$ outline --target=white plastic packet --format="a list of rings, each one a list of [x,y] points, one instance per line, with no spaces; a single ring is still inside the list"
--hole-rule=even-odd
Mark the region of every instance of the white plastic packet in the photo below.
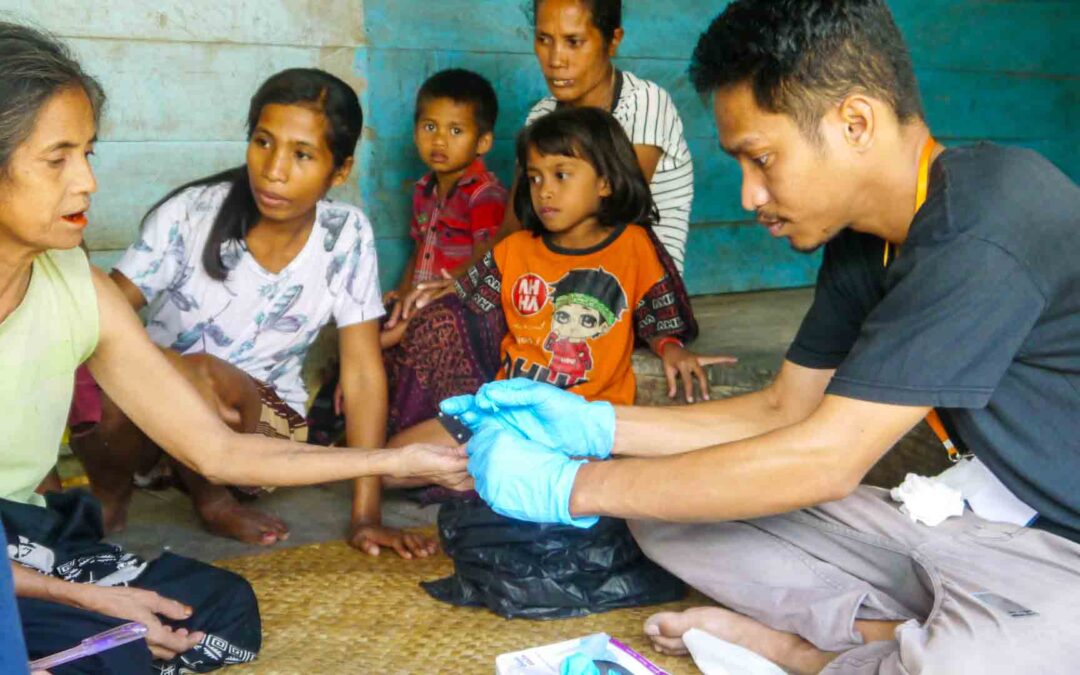
[[[706,675],[785,675],[785,671],[770,661],[752,651],[740,646],[723,640],[699,629],[692,628],[681,637],[690,652],[696,666]]]
[[[965,458],[960,461],[937,477],[938,481],[960,491],[968,505],[976,515],[989,521],[1009,523],[1024,526],[1030,525],[1038,515],[1036,511],[1017,497],[977,458]]]

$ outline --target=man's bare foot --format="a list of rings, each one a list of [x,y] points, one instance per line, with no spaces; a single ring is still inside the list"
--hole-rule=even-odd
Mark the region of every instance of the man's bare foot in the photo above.
[[[288,526],[279,518],[239,504],[230,496],[226,499],[218,499],[211,502],[197,505],[196,510],[206,528],[211,532],[220,536],[231,538],[247,543],[268,546],[288,538],[289,532]]]
[[[742,646],[785,668],[794,673],[809,674],[820,672],[837,655],[816,649],[813,645],[796,635],[775,630],[749,617],[718,607],[699,607],[680,612],[664,612],[653,615],[645,621],[644,630],[658,652],[670,655],[685,655],[689,653],[682,639],[682,635],[691,628],[697,628],[723,640]]]

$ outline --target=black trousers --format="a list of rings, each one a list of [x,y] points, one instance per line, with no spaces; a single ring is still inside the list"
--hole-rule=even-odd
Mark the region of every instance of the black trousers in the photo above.
[[[145,641],[138,641],[50,670],[56,675],[87,673],[116,675],[175,674],[183,669],[199,673],[254,659],[261,645],[261,623],[256,598],[249,584],[239,575],[195,560],[167,553],[148,563],[100,541],[100,508],[94,499],[84,492],[49,495],[46,509],[0,500],[0,517],[3,521],[16,561],[73,582],[91,582],[110,575],[129,577],[123,585],[149,590],[191,606],[194,611],[189,619],[168,624],[206,633],[206,637],[192,649],[169,661],[154,661]],[[24,635],[31,660],[73,647],[87,637],[121,625],[127,621],[51,602],[22,598],[18,602]],[[51,553],[54,564],[51,570],[40,569]]]

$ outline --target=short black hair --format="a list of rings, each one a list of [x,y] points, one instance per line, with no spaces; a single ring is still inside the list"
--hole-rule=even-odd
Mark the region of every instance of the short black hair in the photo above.
[[[853,92],[863,92],[889,102],[901,123],[925,117],[909,51],[892,15],[883,0],[735,0],[717,16],[699,40],[692,57],[689,74],[696,91],[704,95],[738,84],[750,84],[758,106],[770,112],[791,115],[807,137],[819,139],[819,123],[827,108]]]
[[[447,98],[459,104],[471,105],[474,117],[481,134],[493,131],[498,117],[498,99],[492,86],[486,78],[470,70],[456,68],[443,70],[434,74],[423,83],[417,94],[414,116],[414,123],[419,120],[422,105],[434,99]]]
[[[615,31],[622,27],[622,0],[577,0],[590,12],[590,20],[592,24],[602,35],[606,45],[610,44],[614,38]],[[533,0],[533,22],[535,26],[535,17],[540,3],[544,0]]]
[[[581,159],[592,165],[599,177],[607,179],[612,195],[601,199],[597,218],[603,226],[618,227],[633,223],[643,227],[653,227],[659,220],[659,215],[648,184],[637,160],[632,144],[618,121],[607,111],[589,107],[559,108],[536,120],[519,133],[516,145],[517,175],[521,176],[513,197],[514,212],[525,229],[535,234],[542,234],[545,229],[532,204],[528,172],[528,150],[533,147],[542,156],[559,155]]]

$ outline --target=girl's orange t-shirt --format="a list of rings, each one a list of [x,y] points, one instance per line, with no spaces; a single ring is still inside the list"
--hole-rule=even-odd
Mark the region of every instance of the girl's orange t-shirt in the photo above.
[[[501,279],[500,298],[508,329],[501,345],[502,366],[497,378],[525,377],[566,388],[591,400],[605,400],[617,404],[632,404],[635,398],[636,383],[631,361],[636,333],[642,322],[656,321],[656,314],[642,307],[648,292],[666,277],[648,234],[636,224],[617,229],[602,243],[588,250],[565,250],[529,232],[517,232],[496,245],[492,254]],[[664,326],[655,326],[654,333],[665,334]],[[676,320],[671,329],[682,328],[681,321]],[[666,302],[664,295],[649,302]]]

